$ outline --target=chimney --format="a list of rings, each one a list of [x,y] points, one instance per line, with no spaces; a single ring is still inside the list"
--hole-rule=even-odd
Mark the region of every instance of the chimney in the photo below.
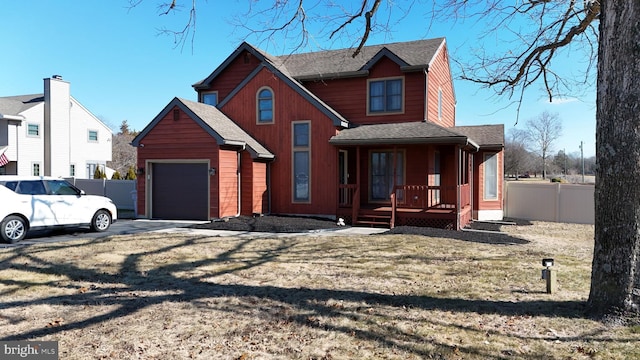
[[[44,129],[43,133],[44,141],[44,175],[49,176],[68,176],[70,156],[69,146],[70,142],[70,112],[71,108],[70,97],[70,83],[63,80],[61,75],[54,75],[50,78],[44,78]]]

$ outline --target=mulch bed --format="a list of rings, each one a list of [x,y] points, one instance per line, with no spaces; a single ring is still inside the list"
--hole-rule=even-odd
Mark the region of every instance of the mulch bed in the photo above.
[[[253,217],[247,216],[242,216],[217,220],[204,224],[193,225],[191,228],[204,229],[243,231],[287,233],[304,232],[313,230],[332,229],[339,227],[335,221],[329,219],[305,217],[281,216],[270,215],[268,216],[257,216]]]

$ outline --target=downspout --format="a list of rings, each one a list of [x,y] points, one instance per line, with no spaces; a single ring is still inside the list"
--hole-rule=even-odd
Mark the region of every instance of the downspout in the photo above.
[[[469,168],[470,170],[468,175],[469,175],[470,196],[471,216],[471,217],[473,221],[474,207],[474,198],[475,198],[474,194],[475,186],[474,188],[475,180],[475,164],[474,162],[475,156],[470,153],[466,156],[468,156],[470,164],[469,163]]]
[[[267,174],[266,173],[267,179],[267,191],[268,211],[266,215],[270,215],[272,210],[271,186],[271,162],[268,162],[267,165],[267,170],[266,168]]]
[[[461,169],[461,147],[456,145],[457,151],[457,156],[456,167],[457,169],[456,174],[457,194],[456,205],[457,209],[456,222],[457,222],[456,226],[456,230],[461,230],[461,223],[460,219],[461,211]]]

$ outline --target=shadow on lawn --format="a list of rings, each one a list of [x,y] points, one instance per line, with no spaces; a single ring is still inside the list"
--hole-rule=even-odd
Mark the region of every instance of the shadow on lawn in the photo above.
[[[120,317],[130,315],[147,307],[167,302],[192,302],[200,306],[216,308],[215,303],[200,300],[220,297],[255,298],[287,304],[298,311],[288,315],[275,312],[268,312],[274,319],[296,323],[300,326],[347,334],[388,347],[396,347],[420,356],[433,356],[419,344],[430,341],[442,351],[454,351],[450,346],[411,334],[388,323],[377,327],[369,327],[323,324],[309,319],[309,312],[323,318],[357,319],[365,316],[364,307],[381,311],[385,308],[414,309],[514,316],[535,316],[562,317],[571,319],[584,317],[585,303],[577,301],[523,301],[519,302],[449,298],[428,296],[383,294],[371,292],[333,289],[290,288],[271,286],[260,286],[237,284],[217,284],[210,282],[212,278],[228,273],[256,267],[276,260],[282,255],[292,250],[297,242],[280,238],[278,245],[255,252],[249,248],[256,239],[242,238],[233,249],[219,254],[214,258],[161,265],[145,272],[138,271],[142,257],[191,246],[197,242],[210,241],[214,245],[216,240],[206,237],[195,237],[152,251],[127,255],[119,273],[113,274],[106,273],[97,268],[80,268],[71,263],[55,263],[47,260],[46,253],[50,248],[45,246],[15,249],[15,257],[3,261],[0,270],[10,268],[37,273],[64,276],[68,278],[73,289],[80,287],[73,282],[91,282],[97,285],[84,292],[78,291],[73,294],[23,301],[12,301],[0,300],[0,309],[46,304],[51,305],[72,305],[101,304],[118,307],[110,312],[96,315],[77,322],[63,323],[55,327],[44,327],[1,337],[1,341],[32,339],[84,328]],[[204,270],[202,275],[180,279],[176,274],[206,266],[227,263],[231,260],[242,265],[216,273]],[[1,280],[3,285],[23,288],[44,285],[25,281]],[[455,351],[489,357],[502,358],[499,354],[478,354],[478,348],[456,347]],[[54,247],[59,250],[69,247],[88,246],[100,242],[111,241],[108,237],[91,241],[85,244],[72,244]],[[349,308],[337,308],[329,303],[340,301],[367,305]],[[122,296],[126,291],[151,293],[161,291],[170,292],[156,295]],[[454,325],[473,332],[483,330],[461,325]],[[307,254],[307,262],[312,257],[320,258],[324,255]],[[228,310],[231,305],[226,303],[218,306]],[[575,338],[552,339],[571,342]],[[6,299],[10,293],[4,292],[0,298]],[[584,334],[580,339],[585,342]],[[246,256],[247,251],[253,256]]]

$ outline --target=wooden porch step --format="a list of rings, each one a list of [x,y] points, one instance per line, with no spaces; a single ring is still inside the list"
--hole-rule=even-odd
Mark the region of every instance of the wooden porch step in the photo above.
[[[357,217],[356,224],[359,225],[380,226],[389,227],[391,220],[391,215],[371,215],[367,214],[367,215],[362,214]]]

